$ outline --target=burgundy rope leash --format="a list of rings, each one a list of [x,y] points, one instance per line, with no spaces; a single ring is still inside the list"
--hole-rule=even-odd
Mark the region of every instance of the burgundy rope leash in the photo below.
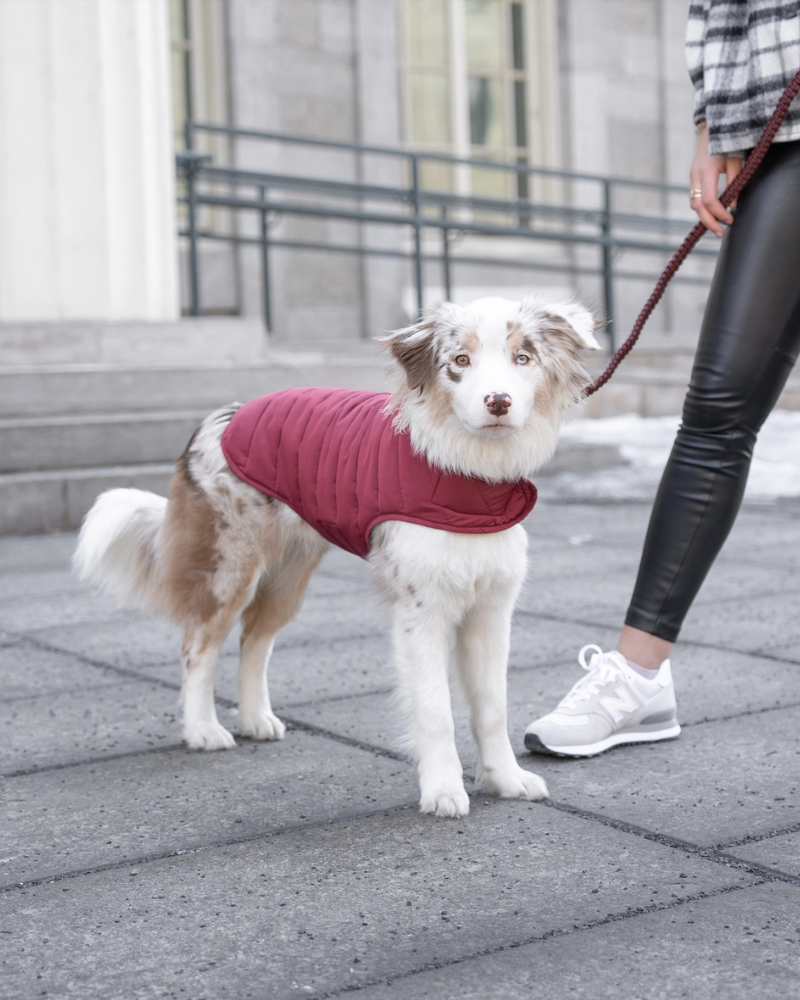
[[[635,345],[647,320],[662,297],[670,281],[707,229],[703,222],[698,222],[675,253],[660,277],[653,291],[636,320],[629,337],[615,353],[604,372],[584,391],[586,396],[593,394],[609,380],[621,362]],[[722,194],[719,200],[727,208],[751,179],[764,158],[794,99],[800,91],[800,71],[786,89],[758,142],[746,160],[740,172]]]

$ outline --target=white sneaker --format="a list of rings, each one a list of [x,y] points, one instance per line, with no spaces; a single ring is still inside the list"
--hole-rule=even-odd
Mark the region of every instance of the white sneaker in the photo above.
[[[578,681],[553,712],[532,722],[525,733],[525,747],[532,752],[575,757],[594,756],[616,745],[674,739],[680,734],[674,689],[669,660],[664,661],[652,679],[645,678],[630,668],[624,656],[616,650],[604,654],[598,646],[590,644],[581,648],[578,662],[589,673]],[[596,650],[588,665],[585,658],[586,650]]]

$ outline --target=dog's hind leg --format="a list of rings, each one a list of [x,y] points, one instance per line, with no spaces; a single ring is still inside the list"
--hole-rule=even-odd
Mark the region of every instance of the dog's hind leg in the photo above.
[[[242,615],[243,627],[240,644],[240,663],[238,675],[240,728],[243,735],[259,740],[282,739],[286,727],[273,713],[268,689],[267,674],[269,662],[277,632],[296,615],[301,605],[309,580],[327,547],[320,541],[319,545],[290,546],[281,562],[262,576],[253,599]]]
[[[219,649],[232,628],[241,609],[240,605],[219,609],[210,620],[186,628],[182,650],[183,679],[181,697],[183,705],[184,737],[188,746],[194,749],[216,750],[235,747],[233,736],[218,722],[214,698],[213,674],[218,661]]]
[[[541,799],[547,796],[547,787],[542,779],[518,765],[509,739],[507,727],[507,691],[506,678],[509,647],[511,618],[519,587],[519,580],[494,578],[479,589],[475,603],[456,630],[456,657],[463,686],[469,703],[472,730],[478,747],[478,759],[475,784],[477,788],[507,798]]]

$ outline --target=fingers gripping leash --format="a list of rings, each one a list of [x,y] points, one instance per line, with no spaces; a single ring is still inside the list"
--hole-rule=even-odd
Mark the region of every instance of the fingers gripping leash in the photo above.
[[[708,228],[700,221],[690,232],[665,268],[654,289],[635,322],[630,335],[616,352],[603,373],[585,391],[586,396],[591,395],[608,382],[622,361],[634,347],[647,320],[662,297],[670,281]],[[726,208],[731,205],[756,172],[768,150],[793,101],[800,91],[800,70],[784,92],[758,142],[748,157],[739,173],[720,196],[720,201]]]

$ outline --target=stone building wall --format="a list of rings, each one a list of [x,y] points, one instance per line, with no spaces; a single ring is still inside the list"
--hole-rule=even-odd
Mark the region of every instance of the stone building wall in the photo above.
[[[237,125],[349,142],[399,146],[400,137],[394,0],[229,0],[232,107]],[[395,325],[402,319],[396,293],[403,265],[341,254],[279,249],[272,253],[273,323],[282,341],[326,344],[358,340],[377,330]],[[350,152],[241,140],[234,147],[236,165],[288,174],[323,176],[333,180],[391,183],[397,181],[397,164],[380,156],[359,158]],[[356,246],[365,237],[354,223],[292,217],[277,221],[271,231],[276,238],[339,242]],[[243,250],[240,255],[244,309],[249,312],[261,309],[258,251]]]
[[[243,126],[344,140],[395,146],[402,144],[396,0],[228,0],[231,105],[235,122]],[[558,56],[563,168],[684,185],[695,142],[691,118],[692,94],[683,54],[686,3],[682,0],[558,0]],[[412,296],[412,273],[406,263],[315,252],[276,250],[272,257],[273,325],[281,341],[326,343],[356,341],[406,321]],[[233,158],[241,166],[389,183],[400,180],[399,166],[387,159],[296,147],[239,142]],[[601,308],[602,290],[600,279],[567,273],[562,277],[516,270],[461,268],[456,279],[461,294],[507,288],[512,295],[527,286],[579,294]],[[294,218],[277,220],[274,232],[279,238],[374,242],[388,247],[408,246],[407,235],[339,222]],[[652,326],[682,332],[697,328],[705,291],[686,284],[669,295]],[[685,195],[668,196],[637,187],[616,189],[615,209],[658,215],[669,212],[687,218]],[[258,252],[245,248],[239,256],[243,309],[249,314],[261,310]],[[646,281],[619,279],[615,289],[620,331],[629,325],[648,290]],[[649,273],[660,271],[662,256],[627,252],[615,261],[621,270]],[[595,249],[553,250],[551,245],[544,255],[587,267],[598,265]],[[576,204],[600,206],[598,185],[576,184],[562,192]],[[434,295],[442,288],[439,270],[431,265],[425,278]],[[242,221],[243,231],[255,231],[256,219]],[[702,263],[692,266],[698,275],[709,268]]]

